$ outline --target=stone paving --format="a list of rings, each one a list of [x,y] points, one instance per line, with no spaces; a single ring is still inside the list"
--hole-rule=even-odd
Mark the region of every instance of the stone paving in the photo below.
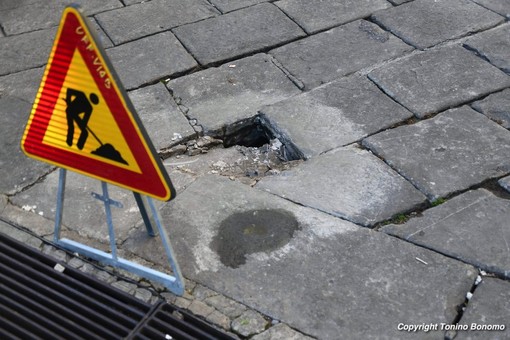
[[[145,301],[165,299],[241,339],[396,339],[509,339],[510,244],[510,3],[506,0],[322,0],[111,0],[105,1],[27,0],[0,3],[0,214],[0,230]],[[71,2],[82,5],[166,167],[178,194],[171,202],[157,202],[187,283],[184,296],[175,296],[158,284],[66,252],[52,245],[58,171],[52,166],[25,157],[19,145],[53,41],[62,10]],[[69,172],[67,181],[63,236],[108,252],[109,246],[102,203],[89,194],[100,190],[99,181]],[[169,271],[159,238],[148,237],[131,192],[111,186],[110,195],[125,206],[112,211],[120,256],[163,271]]]

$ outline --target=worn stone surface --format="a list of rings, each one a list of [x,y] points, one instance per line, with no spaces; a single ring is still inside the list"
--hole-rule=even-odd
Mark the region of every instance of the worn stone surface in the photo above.
[[[474,102],[471,106],[476,110],[484,114],[488,117],[504,127],[510,130],[510,89],[506,89],[502,91],[491,95],[490,95],[482,100]]]
[[[206,316],[206,320],[226,330],[230,329],[231,322],[229,318],[223,314],[215,310],[213,312]]]
[[[122,3],[118,0],[49,0],[45,1],[24,1],[21,6],[14,8],[6,9],[0,8],[0,21],[7,35],[13,35],[33,31],[50,28],[58,25],[63,11],[65,7],[71,4],[78,4],[86,15],[90,15],[115,8],[122,7]]]
[[[110,48],[114,46],[112,41],[111,40],[100,26],[97,21],[93,18],[90,18],[90,22],[92,26],[97,34],[99,39],[99,42],[103,48]]]
[[[405,4],[375,13],[373,16],[374,20],[406,42],[418,48],[422,49],[433,46],[445,41],[450,40],[464,36],[470,33],[484,30],[494,26],[504,21],[503,17],[476,4],[469,0],[416,0]]]
[[[324,0],[319,2],[303,0],[281,0],[274,3],[294,20],[310,34],[322,30],[331,28],[348,22],[367,17],[372,13],[385,8],[391,7],[391,4],[384,0],[365,0],[361,1],[357,0],[338,1],[336,0]]]
[[[247,310],[247,307],[231,299],[225,297],[221,295],[216,295],[205,299],[205,303],[213,307],[230,318],[236,318],[238,317]]]
[[[383,231],[458,259],[489,272],[493,272],[510,278],[510,230],[508,226],[510,215],[510,200],[499,198],[483,188],[475,191],[470,191],[454,198],[438,206],[425,211],[418,217],[412,218],[403,225],[390,225],[383,227]]]
[[[364,20],[360,20],[323,32],[278,48],[270,52],[291,74],[299,79],[309,89],[357,71],[363,68],[404,54],[412,50],[413,48],[374,24]]]
[[[202,20],[216,15],[216,11],[205,0],[175,0],[171,2],[163,0],[153,0],[145,3],[136,4],[96,15],[97,19],[108,35],[116,45],[166,30],[188,23]]]
[[[468,325],[470,329],[473,323],[479,326],[487,326],[491,325],[504,326],[504,331],[498,330],[489,331],[479,330],[459,331],[456,339],[504,339],[508,338],[510,323],[508,317],[510,314],[510,282],[501,280],[494,278],[485,277],[481,283],[477,288],[459,324]]]
[[[259,334],[254,336],[251,340],[270,340],[275,339],[296,340],[311,340],[311,338],[300,333],[292,329],[288,326],[284,324],[280,323]]]
[[[231,12],[231,11],[250,6],[264,2],[268,2],[270,0],[210,0],[210,2],[214,5],[223,13]]]
[[[126,89],[131,89],[136,88],[144,84],[152,83],[163,78],[181,73],[190,70],[198,64],[189,54],[171,32],[164,32],[158,34],[146,37],[139,40],[124,44],[107,50],[107,54],[111,59],[113,65],[119,76],[122,83]],[[146,51],[152,51],[149,56]]]
[[[389,164],[418,188],[432,201],[440,197],[444,197],[452,193],[463,190],[491,178],[498,177],[510,173],[510,132],[465,105],[461,108],[449,110],[433,118],[412,125],[404,126],[372,136],[364,140],[363,144],[385,160]]]
[[[266,3],[261,4],[246,8],[214,18],[176,28],[172,30],[184,45],[202,65],[219,62],[263,50],[305,36],[304,32],[292,21],[274,5]]]
[[[39,249],[42,247],[43,242],[39,238],[32,236],[24,231],[16,228],[0,220],[0,233],[4,234],[34,248]]]
[[[180,99],[180,104],[188,110],[187,114],[189,118],[198,120],[198,125],[202,125],[205,131],[212,130],[218,130],[227,124],[231,124],[237,121],[255,116],[259,107],[279,101],[301,92],[273,62],[270,56],[262,54],[257,55],[225,64],[218,68],[212,68],[170,81],[167,85],[175,97]]]
[[[165,86],[161,82],[157,84],[133,91],[129,92],[129,96],[143,124],[149,135],[157,151],[195,135],[194,131],[186,118],[180,110]]]
[[[54,228],[54,222],[47,217],[40,209],[39,211],[37,204],[34,204],[34,199],[32,202],[22,206],[21,208],[8,203],[5,208],[2,210],[1,215],[5,220],[12,222],[16,225],[21,226],[42,237],[45,237],[53,234]],[[54,201],[55,197],[51,200]]]
[[[476,3],[477,3],[482,6],[491,10],[507,17],[508,18],[510,18],[510,3],[506,0],[472,0]]]
[[[112,284],[112,286],[125,292],[129,294],[130,294],[134,295],[136,291],[137,287],[137,285],[133,283],[128,282],[123,280],[118,280]]]
[[[49,56],[53,41],[56,33],[56,28],[31,32],[15,36],[8,36],[0,39],[0,60],[3,60],[0,64],[0,76],[33,68],[36,68],[45,65]]]
[[[232,321],[232,329],[237,333],[243,336],[247,337],[262,332],[266,327],[268,323],[260,314],[254,311],[249,310],[245,312],[240,316]]]
[[[500,179],[498,182],[503,188],[510,192],[510,176],[507,176],[507,177]]]
[[[425,201],[425,197],[406,181],[375,156],[366,151],[353,147],[347,147],[338,149],[316,157],[296,168],[282,173],[277,176],[263,178],[257,185],[258,188],[299,203],[305,206],[314,208],[365,226],[372,226],[376,223],[390,218],[394,215],[414,208]]]
[[[265,107],[260,110],[268,119],[268,123],[277,135],[283,135],[285,140],[292,142],[306,158],[316,155],[335,148],[349,144],[369,135],[412,117],[412,113],[394,102],[382,92],[364,76],[354,76],[333,82],[305,93]]]
[[[469,48],[475,50],[478,54],[487,59],[490,63],[499,68],[508,74],[510,74],[510,61],[508,57],[510,53],[510,39],[508,38],[510,35],[510,24],[506,24],[485,32],[480,33],[465,41],[465,45]]]
[[[323,339],[354,338],[400,338],[404,335],[396,330],[397,323],[450,322],[457,313],[455,307],[463,301],[477,274],[475,268],[381,233],[358,227],[350,223],[304,207],[226,179],[209,176],[198,180],[173,201],[162,209],[163,218],[174,222],[168,226],[169,235],[180,241],[173,244],[184,275],[307,334]],[[222,221],[236,213],[251,210],[284,210],[294,215],[300,226],[288,243],[277,248],[248,255],[245,264],[235,269],[223,265],[217,252],[210,245],[220,231]],[[124,246],[157,263],[165,263],[158,241],[149,239],[141,233],[124,242]],[[207,197],[209,204],[202,204],[196,197]],[[415,259],[417,257],[428,262],[426,267]],[[438,334],[429,333],[430,338],[437,338]]]
[[[510,78],[504,73],[460,46],[455,45],[426,51],[381,67],[369,73],[369,78],[395,100],[410,110],[419,118],[450,108],[510,86]]]

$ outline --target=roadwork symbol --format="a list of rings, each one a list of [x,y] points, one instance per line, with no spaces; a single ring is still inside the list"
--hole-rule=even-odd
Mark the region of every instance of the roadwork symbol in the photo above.
[[[132,191],[166,201],[174,198],[175,192],[167,173],[129,99],[96,37],[79,10],[73,7],[67,7],[63,14],[51,53],[22,140],[22,149],[28,156],[126,188]]]

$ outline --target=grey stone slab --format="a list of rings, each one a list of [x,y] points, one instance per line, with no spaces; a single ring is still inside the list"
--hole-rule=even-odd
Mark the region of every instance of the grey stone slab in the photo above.
[[[306,35],[299,26],[292,21],[275,6],[269,3],[263,3],[192,24],[182,26],[172,30],[184,45],[202,65],[206,65],[223,61],[264,50],[296,39]]]
[[[178,142],[195,135],[194,131],[186,118],[180,110],[163,83],[158,83],[154,85],[130,92],[129,96],[143,123],[156,149],[160,150]]]
[[[68,171],[66,181],[63,223],[70,231],[74,231],[83,237],[98,241],[104,244],[109,244],[108,232],[103,202],[93,198],[91,192],[102,194],[100,181]],[[48,175],[45,179],[11,198],[11,202],[18,206],[36,206],[34,211],[50,219],[54,219],[55,213],[59,171],[56,171]],[[121,240],[126,237],[129,230],[139,223],[141,219],[140,214],[132,193],[126,190],[110,185],[109,190],[110,198],[121,202],[125,208],[118,208],[112,207],[112,215],[117,239]]]
[[[413,114],[389,98],[364,76],[356,75],[333,82],[300,95],[292,97],[281,102],[264,107],[260,111],[268,120],[272,130],[278,135],[283,135],[285,140],[291,141],[300,151],[307,158],[341,146],[349,144],[369,135],[412,117]]]
[[[369,152],[351,146],[335,150],[314,158],[296,168],[283,172],[279,176],[266,177],[260,180],[256,187],[301,204],[305,206],[314,208],[365,226],[372,226],[378,222],[388,219],[397,214],[414,208],[425,201],[425,197],[408,182],[401,177],[383,162]]]
[[[56,32],[56,29],[49,29],[22,34],[15,36],[8,36],[0,39],[0,60],[3,60],[0,64],[0,76],[42,66],[46,64],[48,59]]]
[[[486,94],[500,90],[510,86],[510,78],[506,74],[460,46],[456,45],[425,51],[383,66],[369,73],[368,77],[395,100],[413,112],[417,117],[421,118],[470,101],[478,98]]]
[[[217,13],[212,6],[203,0],[176,0],[169,2],[165,0],[153,0],[144,3],[136,4],[122,8],[98,14],[96,18],[108,35],[116,45],[179,26],[187,23],[199,21],[213,16]]]
[[[451,40],[465,36],[470,33],[484,30],[494,26],[505,21],[503,17],[476,4],[469,0],[416,0],[405,4],[375,13],[372,18],[388,30],[396,35],[406,42],[418,48],[422,49],[436,45],[447,40]]]
[[[508,18],[510,18],[510,3],[506,0],[472,0],[482,6],[491,10],[507,17]]]
[[[214,5],[223,13],[225,13],[233,11],[239,9],[257,4],[264,2],[268,2],[270,0],[210,0],[210,2]]]
[[[0,77],[0,99],[10,97],[18,99],[26,102],[32,104],[36,96],[43,75],[44,69],[42,68],[36,68]],[[28,119],[29,112],[17,109],[16,113],[21,115],[23,114],[27,115],[24,118]]]
[[[382,231],[458,259],[489,272],[493,272],[510,278],[510,230],[507,225],[510,218],[510,201],[496,196],[484,189],[479,189],[474,191],[469,191],[438,206],[425,211],[418,217],[413,218],[401,225],[390,225],[383,227]]]
[[[0,10],[0,21],[7,35],[13,35],[33,31],[50,28],[58,25],[64,8],[72,3],[80,5],[86,15],[92,15],[99,12],[116,8],[122,7],[122,3],[118,0],[63,0],[48,0],[35,2],[13,8]]]
[[[90,21],[96,32],[98,36],[99,40],[99,42],[103,48],[109,48],[114,46],[113,42],[111,40],[105,33],[98,23],[94,18],[91,18]]]
[[[483,181],[510,173],[510,132],[480,114],[465,106],[460,108],[447,111],[431,119],[379,133],[364,140],[363,144],[385,160],[389,164],[421,190],[432,201],[458,191],[464,190]]]
[[[482,113],[499,124],[508,129],[510,129],[510,89],[506,89],[502,91],[491,95],[490,95],[482,100],[474,102],[472,106],[474,109]]]
[[[174,249],[185,276],[190,278],[311,336],[321,339],[382,339],[411,338],[415,334],[408,335],[397,330],[398,323],[451,322],[457,313],[456,306],[462,303],[477,274],[476,270],[470,266],[381,233],[358,227],[348,222],[292,203],[288,201],[221,177],[207,176],[197,181],[161,211],[164,220],[172,221],[168,226],[169,233],[174,240]],[[234,244],[247,247],[248,235],[264,239],[259,251],[246,256],[246,263],[234,268],[224,265],[215,245],[221,237]],[[257,226],[271,227],[278,224],[257,224],[256,215],[277,210],[294,217],[299,227],[287,241],[270,248],[263,247],[269,243],[275,245],[274,238],[281,238],[283,232],[257,231]],[[166,263],[159,240],[148,238],[139,230],[122,246],[157,263]],[[236,213],[254,215],[254,222],[240,219],[238,239],[224,232],[221,226]],[[444,334],[431,332],[424,336],[437,339]],[[428,262],[427,267],[417,261],[416,257]]]
[[[48,218],[50,216],[44,216],[44,212],[40,211],[37,204],[28,204],[21,207],[10,204],[8,204],[2,212],[2,219],[12,222],[16,225],[26,229],[42,237],[46,237],[53,234],[54,228],[54,222]],[[33,245],[38,247],[38,241],[34,240]]]
[[[374,64],[405,54],[413,49],[394,36],[384,31],[376,25],[367,21],[359,20],[312,36],[283,46],[270,52],[294,76],[303,82],[307,88],[312,88],[349,74]]]
[[[25,244],[34,248],[39,249],[42,247],[43,243],[40,239],[20,229],[14,227],[7,223],[0,221],[0,233],[1,233],[17,240]]]
[[[510,24],[502,25],[494,29],[480,33],[467,40],[465,44],[469,48],[475,50],[480,55],[487,59],[490,63],[499,68],[508,74],[510,74],[510,61],[508,57],[510,54]]]
[[[144,84],[151,83],[163,78],[185,72],[197,66],[196,61],[188,53],[176,38],[171,32],[164,32],[109,49],[108,48],[107,53],[111,60],[125,88],[130,89],[136,88]]]
[[[273,62],[270,56],[262,54],[257,55],[226,64],[218,68],[212,68],[170,81],[167,86],[173,93],[174,97],[180,98],[181,104],[188,109],[187,115],[191,118],[197,119],[199,124],[206,130],[219,130],[224,126],[256,115],[259,107],[279,101],[301,92]]]
[[[303,0],[281,0],[274,3],[300,25],[306,32],[310,34],[355,20],[367,17],[374,12],[390,7],[390,3],[384,0],[344,0],[340,1],[336,0],[311,1]]]
[[[481,283],[477,288],[460,322],[463,325],[468,325],[469,331],[459,331],[455,339],[463,340],[464,339],[507,339],[510,325],[508,316],[510,315],[510,282],[501,280],[494,278],[485,277]],[[478,330],[478,327],[483,327],[485,326],[498,326],[498,330]],[[475,323],[475,329],[472,328]]]
[[[508,177],[503,178],[498,181],[498,184],[504,188],[506,190],[510,192],[510,176],[506,176]]]
[[[387,0],[391,3],[395,5],[400,5],[407,2],[414,1],[412,0]]]
[[[40,0],[20,0],[16,1],[6,1],[0,2],[0,10],[10,10],[14,9],[18,7],[21,7],[38,2]]]
[[[288,326],[284,324],[280,323],[253,337],[252,340],[268,340],[275,339],[298,340],[311,340],[313,339],[298,332],[292,329]]]

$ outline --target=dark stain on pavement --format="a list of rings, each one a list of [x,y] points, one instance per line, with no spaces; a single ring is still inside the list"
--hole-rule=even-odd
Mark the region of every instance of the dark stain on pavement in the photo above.
[[[267,252],[275,250],[287,244],[292,238],[295,231],[299,229],[299,224],[293,214],[287,211],[280,209],[272,210],[251,210],[231,215],[221,222],[218,233],[211,242],[211,248],[218,253],[221,261],[224,265],[233,268],[237,268],[246,263],[246,255],[258,252]]]

